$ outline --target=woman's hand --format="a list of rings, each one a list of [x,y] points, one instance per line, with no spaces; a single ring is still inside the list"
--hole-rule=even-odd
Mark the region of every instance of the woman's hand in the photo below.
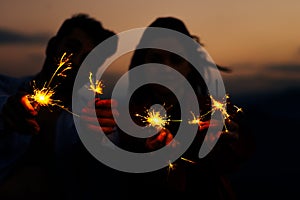
[[[173,140],[173,136],[169,130],[165,128],[162,128],[159,132],[159,133],[153,136],[146,139],[146,148],[149,150],[153,151],[163,147],[167,145]],[[173,141],[173,142],[171,143],[173,148],[174,146],[175,148],[176,142]]]

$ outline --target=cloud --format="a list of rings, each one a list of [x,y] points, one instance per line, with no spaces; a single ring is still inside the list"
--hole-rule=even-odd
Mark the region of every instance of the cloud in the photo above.
[[[31,34],[26,34],[19,32],[6,29],[2,28],[0,28],[0,45],[15,44],[45,44],[49,40],[50,36],[51,35],[43,33]]]
[[[244,72],[241,74],[237,74],[230,76],[225,76],[223,77],[226,87],[226,91],[235,95],[240,96],[244,96],[250,97],[254,95],[255,97],[258,95],[265,94],[267,95],[276,92],[280,92],[292,89],[293,87],[300,91],[300,64],[292,64],[287,63],[283,64],[268,65],[262,66],[254,71],[250,69],[248,73]]]
[[[30,55],[26,54],[25,56],[14,61],[2,60],[0,60],[0,74],[3,74],[14,77],[21,77],[29,75],[32,75],[37,73],[41,70],[42,66],[44,60],[42,55]]]
[[[272,65],[266,66],[266,68],[265,69],[271,72],[275,72],[292,73],[299,73],[300,71],[300,64],[278,64],[276,65]],[[299,50],[299,55],[300,53],[300,48]]]

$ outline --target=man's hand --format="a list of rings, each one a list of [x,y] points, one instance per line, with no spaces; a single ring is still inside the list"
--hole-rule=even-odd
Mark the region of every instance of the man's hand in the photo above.
[[[169,130],[165,128],[162,128],[159,133],[155,135],[152,137],[147,138],[146,143],[146,148],[149,150],[153,151],[163,147],[167,145],[173,140],[173,136]],[[172,147],[175,147],[176,143],[174,142],[172,142]]]
[[[24,93],[18,93],[15,95],[13,95],[8,98],[6,103],[4,104],[2,112],[4,123],[6,130],[11,131],[16,131],[23,134],[38,134],[40,131],[40,127],[37,121],[36,122],[36,117],[38,113],[28,99],[27,95]]]
[[[98,98],[91,102],[86,107],[82,109],[81,118],[86,125],[86,127],[90,130],[95,131],[99,131],[99,129],[103,129],[102,130],[105,134],[109,134],[113,132],[116,127],[116,123],[114,119],[113,115],[118,115],[118,113],[116,109],[117,105],[117,101],[112,99],[100,99]],[[94,113],[96,112],[96,113],[97,118],[91,117],[96,114]],[[93,102],[95,105],[95,110],[94,107]]]
[[[199,127],[199,131],[203,131],[208,129],[210,127],[214,128],[218,127],[223,126],[223,130],[215,135],[217,136],[221,136],[221,138],[225,138],[222,140],[237,140],[239,136],[238,132],[239,130],[239,125],[235,122],[234,121],[227,118],[226,120],[225,118],[225,124],[224,126],[223,121],[211,120],[204,121],[200,121],[198,125]]]

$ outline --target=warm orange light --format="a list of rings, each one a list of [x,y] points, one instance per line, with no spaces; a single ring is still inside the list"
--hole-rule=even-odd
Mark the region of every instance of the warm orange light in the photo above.
[[[211,106],[212,106],[211,110],[204,114],[199,118],[201,118],[209,114],[209,113],[213,114],[217,111],[221,112],[221,113],[223,117],[223,122],[225,129],[225,133],[228,132],[229,132],[226,126],[225,121],[227,119],[231,116],[230,115],[227,111],[226,107],[227,103],[227,99],[230,97],[227,95],[226,94],[225,98],[223,98],[223,101],[218,101],[215,99],[210,95],[211,102]],[[237,110],[236,109],[236,113],[238,112],[242,112],[242,109],[234,105],[234,106]],[[194,122],[196,122],[195,120]]]
[[[89,78],[90,84],[88,88],[87,86],[88,90],[94,91],[93,92],[96,94],[103,94],[103,90],[104,84],[103,85],[102,81],[97,80],[94,82],[92,78],[92,74],[93,75],[91,71],[89,74]]]
[[[150,126],[158,128],[164,128],[170,121],[169,117],[165,114],[162,115],[160,111],[156,111],[153,109],[147,109],[146,112],[146,116],[143,116],[138,114],[135,115],[141,117],[145,120],[143,122],[147,123],[149,127]]]
[[[199,124],[201,120],[200,121],[200,117],[196,117],[194,113],[191,111],[191,113],[193,117],[193,119],[188,121],[189,124]]]

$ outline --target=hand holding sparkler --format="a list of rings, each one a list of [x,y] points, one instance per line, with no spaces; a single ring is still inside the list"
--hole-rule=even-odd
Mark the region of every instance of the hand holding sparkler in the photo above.
[[[116,109],[117,105],[117,101],[112,99],[101,99],[99,96],[103,94],[103,90],[104,86],[103,82],[99,80],[93,80],[93,75],[91,71],[89,74],[89,86],[86,86],[86,88],[94,93],[96,97],[95,100],[90,101],[87,106],[82,109],[81,118],[85,124],[87,128],[88,129],[94,131],[99,131],[100,128],[105,134],[109,134],[113,132],[114,131],[116,127],[116,123],[114,119],[114,115],[118,115],[118,111]],[[97,118],[96,119],[92,117],[96,111],[96,113]],[[94,108],[95,105],[95,110]]]
[[[142,122],[146,123],[146,126],[149,127],[155,128],[157,132],[159,133],[149,138],[147,138],[145,146],[147,149],[152,151],[163,147],[167,145],[171,142],[172,147],[175,147],[177,143],[173,140],[173,136],[171,132],[166,128],[164,127],[167,125],[171,122],[180,122],[183,120],[171,120],[169,115],[168,117],[165,111],[162,106],[161,109],[156,109],[153,107],[149,108],[151,109],[146,109],[146,115],[144,115],[136,114],[135,116],[142,118]]]
[[[16,94],[9,97],[3,107],[2,114],[4,122],[5,127],[9,130],[12,131],[16,131],[22,134],[30,134],[34,135],[39,133],[40,131],[40,127],[37,121],[36,122],[36,117],[38,113],[28,99],[27,95],[23,92],[20,92]]]
[[[118,115],[118,111],[116,109],[117,105],[117,101],[116,101],[112,99],[104,99],[96,98],[95,101],[91,101],[87,106],[82,109],[82,112],[80,117],[86,125],[86,127],[90,130],[95,131],[99,131],[99,129],[103,129],[102,130],[105,134],[109,134],[113,132],[116,126],[116,123],[113,115]],[[97,118],[90,117],[96,112],[96,114]],[[94,103],[95,105],[95,109],[94,109],[93,105]]]
[[[169,130],[165,128],[162,128],[159,133],[151,137],[146,139],[146,149],[153,151],[163,147],[167,145],[173,140],[173,136]],[[173,142],[172,144],[174,145],[177,144]]]
[[[211,134],[205,137],[205,139],[210,141],[211,142],[215,141],[216,140],[220,137],[221,140],[225,140],[229,141],[236,140],[239,138],[239,125],[236,121],[240,113],[242,113],[242,109],[232,104],[229,100],[229,95],[225,96],[222,101],[219,101],[210,96],[211,105],[211,109],[207,111],[203,114],[199,116],[194,116],[196,115],[192,112],[191,112],[193,119],[188,121],[189,125],[190,124],[198,125],[198,130],[200,131],[204,131],[210,128],[214,129],[215,127],[217,128],[215,132],[215,134]],[[210,113],[212,115],[216,113],[214,112],[218,112],[222,115],[223,119],[224,120],[220,121],[212,119],[206,119],[207,116],[208,118]],[[218,127],[224,127],[221,131]]]
[[[40,127],[35,118],[38,114],[39,107],[44,107],[57,106],[69,112],[62,104],[61,106],[61,101],[53,99],[53,95],[55,94],[55,89],[59,85],[51,86],[52,82],[55,77],[60,76],[65,77],[65,71],[71,69],[71,65],[70,58],[72,54],[68,55],[64,53],[61,58],[60,58],[55,71],[51,77],[49,81],[44,82],[43,86],[37,86],[35,80],[33,80],[32,84],[32,93],[20,92],[8,98],[8,100],[4,107],[3,113],[4,117],[5,124],[13,130],[20,131],[18,132],[25,133],[36,134],[40,131]]]

